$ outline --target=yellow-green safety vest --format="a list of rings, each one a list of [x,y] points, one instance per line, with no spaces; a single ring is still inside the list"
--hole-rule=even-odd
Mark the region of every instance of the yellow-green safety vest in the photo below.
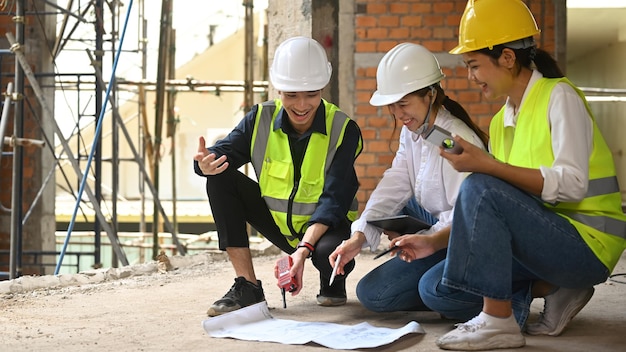
[[[312,132],[305,152],[301,167],[301,180],[294,180],[294,167],[288,137],[280,128],[274,129],[274,124],[282,106],[281,99],[258,104],[251,146],[252,162],[262,195],[277,225],[290,244],[295,248],[306,229],[306,225],[316,208],[324,187],[325,178],[337,150],[342,143],[345,130],[350,118],[336,106],[322,99],[325,109],[326,134]],[[357,218],[358,203],[355,197],[346,216],[351,222]],[[360,138],[357,154],[362,150],[362,142]]]
[[[550,128],[547,117],[550,96],[553,89],[560,82],[566,83],[573,87],[585,104],[587,110],[592,119],[593,129],[593,147],[589,162],[589,182],[587,194],[581,202],[562,202],[555,204],[543,203],[548,207],[567,219],[575,226],[582,237],[598,258],[612,271],[626,247],[626,219],[621,206],[621,197],[613,160],[611,153],[595,122],[593,115],[583,93],[566,78],[541,78],[532,87],[520,108],[516,128],[503,126],[504,107],[495,115],[490,125],[490,140],[492,152],[497,159],[515,166],[537,169],[541,166],[550,167],[554,161]]]

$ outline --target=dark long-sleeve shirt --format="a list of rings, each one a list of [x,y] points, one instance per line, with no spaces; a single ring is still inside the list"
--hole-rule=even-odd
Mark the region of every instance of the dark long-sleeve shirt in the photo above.
[[[345,219],[349,208],[355,197],[359,185],[354,165],[361,136],[360,130],[356,122],[350,120],[346,128],[342,142],[335,155],[333,161],[325,178],[324,188],[315,211],[312,215],[309,223],[320,223],[334,228]],[[255,105],[232,131],[223,139],[217,142],[214,146],[207,148],[210,152],[215,153],[217,158],[223,155],[227,156],[230,167],[238,168],[251,161],[251,151],[252,136],[256,119],[257,105]],[[290,123],[286,112],[281,108],[275,122],[275,128],[281,128],[284,133],[288,135],[294,164],[295,175],[299,178],[301,164],[311,133],[320,133],[327,134],[325,120],[325,107],[322,102],[316,112],[311,128],[302,135],[298,135],[292,127]],[[194,161],[194,169],[197,174],[206,177],[198,167],[198,163]],[[318,157],[323,158],[324,154]]]

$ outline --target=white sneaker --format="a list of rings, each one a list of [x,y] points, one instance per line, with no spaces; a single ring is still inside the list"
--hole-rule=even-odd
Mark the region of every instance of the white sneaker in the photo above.
[[[566,326],[581,309],[586,305],[593,295],[594,291],[594,287],[582,289],[574,289],[560,288],[555,292],[545,297],[544,310],[540,315],[539,322],[527,325],[526,332],[531,335],[545,335],[556,336],[560,335]]]
[[[477,316],[464,324],[456,324],[457,328],[440,337],[436,342],[437,346],[443,349],[469,351],[485,350],[522,347],[525,346],[525,339],[513,315],[507,318],[497,318],[482,312]]]

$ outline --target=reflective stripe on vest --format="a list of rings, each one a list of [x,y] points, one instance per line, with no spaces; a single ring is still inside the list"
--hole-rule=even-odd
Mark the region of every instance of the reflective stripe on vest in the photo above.
[[[589,180],[588,189],[586,194],[586,198],[616,192],[620,192],[618,182],[617,176],[611,176],[609,177],[602,178],[591,180]]]
[[[591,215],[587,215],[565,209],[560,209],[559,212],[581,223],[601,231],[605,233],[626,239],[626,221],[607,216]],[[585,198],[589,198],[599,196],[608,195],[620,192],[617,178],[616,176],[612,176],[598,179],[590,180]],[[554,207],[558,208],[559,203]]]
[[[624,232],[626,229],[624,226],[624,220],[616,219],[604,216],[594,216],[586,215],[579,213],[571,213],[563,210],[562,214],[566,215],[571,218],[579,222],[587,225],[606,233],[613,234],[617,236],[622,238],[626,238]]]
[[[281,100],[275,100],[258,105],[257,116],[254,132],[251,155],[257,179],[260,180],[263,172],[264,163],[268,163],[272,160],[265,160],[270,136],[274,129],[273,123],[281,109]],[[270,196],[263,188],[263,182],[258,182],[261,186],[262,195],[283,234],[293,244],[298,238],[291,232],[285,222],[294,217],[299,217],[298,224],[308,220],[317,207],[317,202],[308,203],[295,201],[291,203],[291,213],[289,213],[290,202],[288,198],[283,199]],[[335,106],[323,100],[326,114],[325,122],[330,118],[332,122],[330,126],[326,122],[328,137],[328,146],[325,152],[324,171],[324,176],[328,171],[343,137],[349,118]],[[350,211],[347,215],[350,220],[355,220],[358,207],[358,203],[355,197],[350,207]],[[323,190],[323,186],[319,189],[313,191],[317,194],[310,194],[317,200]],[[294,230],[303,232],[302,228]],[[294,180],[289,180],[293,185]],[[307,152],[311,153],[307,146]]]

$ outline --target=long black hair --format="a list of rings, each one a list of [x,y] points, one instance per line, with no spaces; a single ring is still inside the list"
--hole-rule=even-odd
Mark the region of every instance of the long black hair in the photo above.
[[[414,94],[420,97],[424,97],[434,88],[437,92],[433,106],[434,110],[438,110],[439,107],[443,106],[454,116],[461,120],[476,133],[483,143],[485,148],[487,148],[489,139],[488,135],[475,124],[465,109],[457,102],[448,97],[438,82],[432,85],[418,90],[408,94]],[[397,126],[397,121],[394,117],[394,127],[393,132],[395,133]]]
[[[504,49],[507,48],[513,50],[516,56],[516,63],[518,72],[523,67],[530,69],[532,69],[533,62],[538,71],[546,78],[562,78],[564,76],[555,59],[547,52],[534,46],[528,48],[518,49],[508,48],[505,43],[494,46],[492,49],[486,48],[477,50],[477,52],[489,56],[497,65],[497,59],[501,56]],[[532,37],[528,37],[527,40],[532,40]]]

